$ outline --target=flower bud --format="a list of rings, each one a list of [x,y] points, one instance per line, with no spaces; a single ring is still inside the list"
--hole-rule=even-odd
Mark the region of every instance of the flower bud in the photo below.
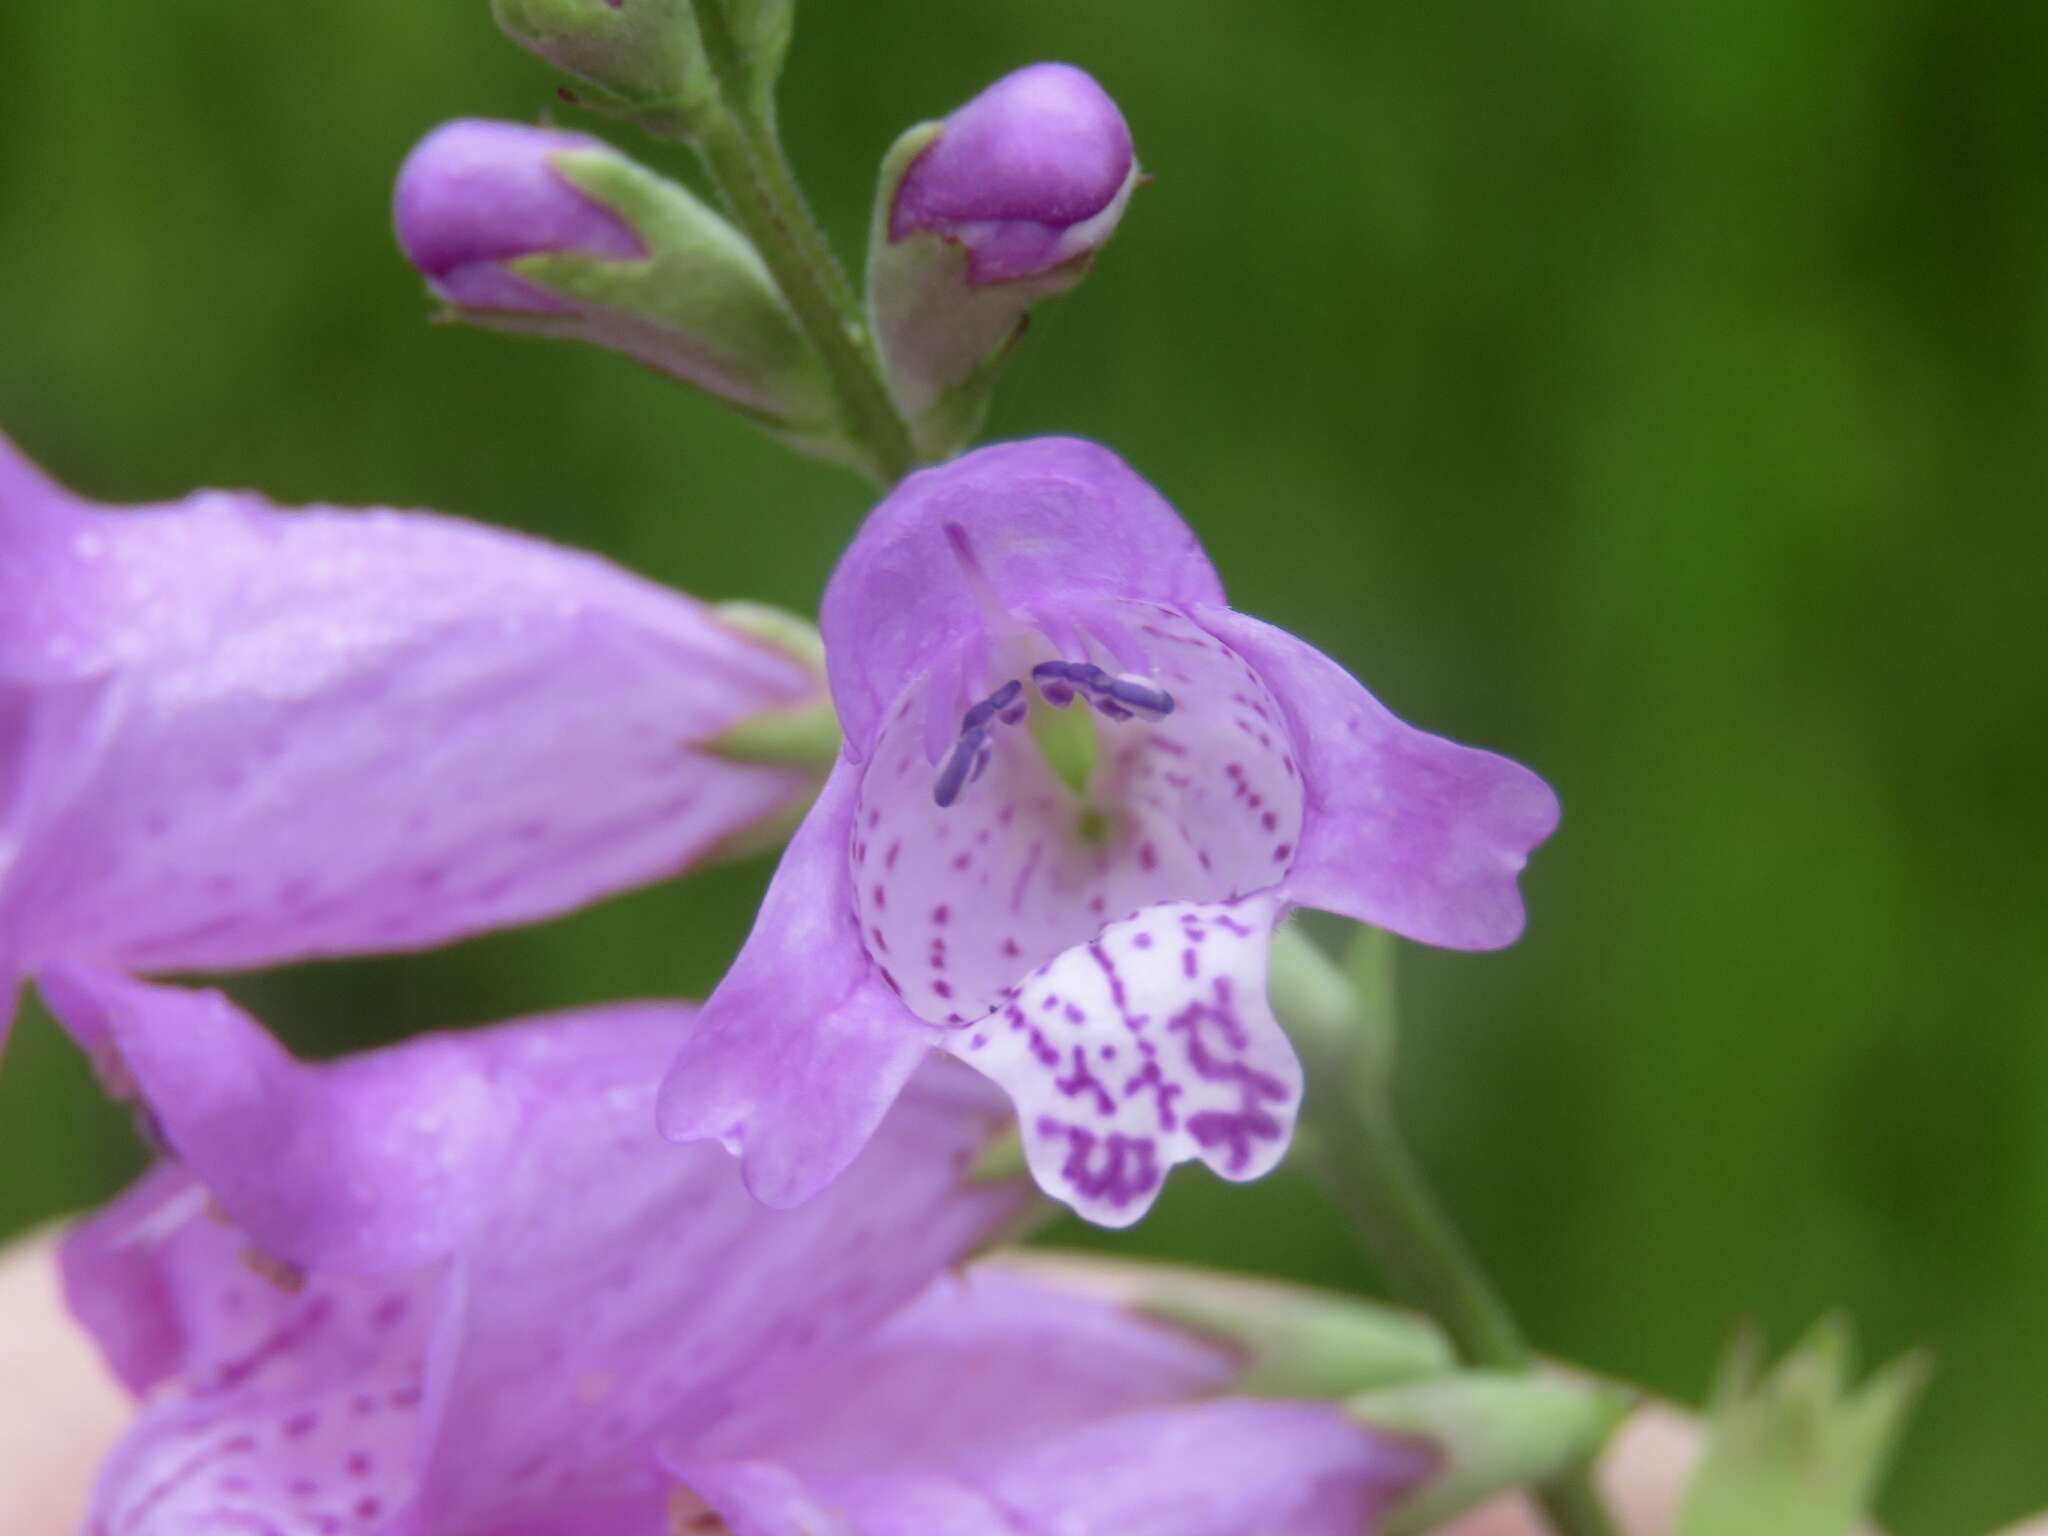
[[[498,330],[572,338],[607,346],[730,404],[794,446],[835,462],[853,462],[823,368],[749,241],[690,193],[590,136],[501,122],[462,119],[433,130],[401,167],[394,196],[394,220],[400,247],[457,317]]]
[[[644,260],[649,252],[629,225],[616,213],[591,199],[552,166],[551,156],[564,153],[608,154],[607,146],[586,135],[483,120],[457,120],[435,129],[411,152],[400,171],[394,195],[394,223],[402,250],[440,298],[457,309],[561,314],[571,308],[567,300],[516,274],[510,264],[529,255],[577,253],[616,260]]]
[[[1138,176],[1129,130],[1114,102],[1090,76],[1073,66],[1046,62],[1007,75],[939,123],[918,125],[901,136],[885,161],[870,243],[869,296],[871,316],[892,390],[925,458],[940,457],[965,443],[980,423],[994,371],[1034,303],[1076,285],[1119,221]]]
[[[948,117],[898,181],[889,211],[889,239],[898,242],[922,230],[959,242],[968,255],[968,281],[976,286],[1036,277],[1098,248],[1113,230],[1135,177],[1135,162],[1128,128],[1114,102],[1090,76],[1073,66],[1048,62],[1023,68],[997,82]]]
[[[604,92],[606,105],[657,129],[687,130],[694,115],[716,100],[719,88],[691,0],[493,0],[493,14],[502,30],[525,49]],[[785,56],[793,22],[794,0],[708,0],[718,11],[724,34],[722,52],[741,77],[732,83],[765,107]]]

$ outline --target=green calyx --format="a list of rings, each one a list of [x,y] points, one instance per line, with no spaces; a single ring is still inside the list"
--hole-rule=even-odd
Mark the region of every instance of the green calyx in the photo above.
[[[1372,1431],[1422,1440],[1434,1450],[1439,1463],[1425,1482],[1386,1515],[1381,1529],[1392,1536],[1429,1530],[1459,1512],[1509,1490],[1546,1481],[1594,1456],[1626,1415],[1634,1400],[1629,1393],[1603,1383],[1559,1376],[1467,1371],[1355,1395],[1344,1404],[1346,1413]]]
[[[463,317],[500,330],[576,338],[612,348],[720,400],[795,448],[832,463],[859,465],[861,456],[844,434],[830,378],[753,246],[738,230],[687,190],[609,148],[558,152],[549,162],[558,174],[633,230],[648,253],[644,260],[552,252],[509,262],[509,271],[568,302],[564,313],[475,313]]]
[[[754,643],[785,656],[811,674],[817,684],[813,696],[796,704],[756,712],[699,745],[699,749],[737,763],[798,769],[822,781],[838,758],[842,743],[842,733],[826,687],[823,642],[814,625],[794,614],[765,604],[737,601],[713,606],[716,619]]]
[[[1069,290],[1084,278],[1091,264],[1086,256],[1036,278],[977,287],[969,282],[969,255],[961,245],[924,231],[892,241],[889,225],[898,186],[916,158],[937,138],[944,124],[927,121],[901,134],[884,159],[870,230],[867,271],[867,308],[888,389],[908,425],[921,462],[938,462],[962,450],[978,433],[990,402],[994,381],[1023,330],[1030,310],[1040,300]]]
[[[1908,1355],[1883,1368],[1858,1387],[1852,1383],[1853,1353],[1849,1329],[1838,1319],[1821,1323],[1775,1370],[1762,1374],[1760,1344],[1752,1332],[1738,1338],[1724,1363],[1710,1407],[1705,1449],[1680,1507],[1675,1536],[1846,1536],[1864,1518],[1912,1405],[1930,1371],[1926,1355]]]

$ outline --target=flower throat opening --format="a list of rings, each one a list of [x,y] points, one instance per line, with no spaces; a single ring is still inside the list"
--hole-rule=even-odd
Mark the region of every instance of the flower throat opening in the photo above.
[[[1304,801],[1292,741],[1274,700],[1253,668],[1177,609],[1116,599],[1061,628],[1068,643],[1098,649],[1095,660],[1044,659],[1049,633],[994,635],[995,666],[968,651],[905,691],[886,718],[863,772],[850,835],[854,903],[867,953],[912,1011],[931,1023],[958,1028],[1002,1006],[1034,968],[1154,902],[1221,902],[1268,888],[1289,868],[1300,833]],[[988,692],[961,712],[937,702],[978,670]]]

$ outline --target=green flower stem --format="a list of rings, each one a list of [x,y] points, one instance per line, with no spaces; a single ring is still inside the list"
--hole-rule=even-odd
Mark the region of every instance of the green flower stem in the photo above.
[[[1369,931],[1360,935],[1364,963],[1348,976],[1290,924],[1277,933],[1272,955],[1271,1000],[1303,1057],[1315,1092],[1308,1106],[1308,1151],[1315,1170],[1382,1268],[1398,1298],[1435,1318],[1462,1363],[1488,1369],[1528,1373],[1537,1367],[1537,1359],[1508,1309],[1433,1193],[1398,1128],[1388,1088],[1392,1060],[1391,939]],[[1620,1536],[1588,1469],[1581,1467],[1534,1491],[1553,1529],[1563,1536]]]
[[[908,431],[886,390],[856,294],[818,228],[784,155],[772,117],[746,87],[742,66],[721,0],[691,0],[706,56],[719,85],[718,101],[691,116],[690,136],[742,230],[750,237],[827,370],[838,395],[846,431],[862,449],[876,478],[887,486],[904,477],[917,463]]]

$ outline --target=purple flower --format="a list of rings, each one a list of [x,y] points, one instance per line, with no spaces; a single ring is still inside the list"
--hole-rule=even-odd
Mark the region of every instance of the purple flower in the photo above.
[[[1008,1536],[1018,1520],[1083,1536],[1227,1536],[1257,1521],[1314,1536],[1353,1536],[1439,1464],[1431,1448],[1364,1429],[1334,1404],[1218,1400],[1244,1362],[1232,1349],[1000,1270],[941,1275],[1015,1217],[1031,1197],[1025,1180],[976,1181],[964,1171],[1001,1124],[1001,1103],[970,1074],[936,1061],[915,1078],[833,1192],[796,1213],[760,1207],[715,1149],[650,1151],[653,1083],[689,1007],[641,1003],[421,1040],[321,1067],[296,1064],[226,999],[62,967],[43,982],[53,1010],[137,1103],[170,1159],[70,1237],[63,1256],[67,1298],[143,1406],[97,1483],[92,1530],[112,1536],[186,1536],[244,1528],[316,1536],[584,1536],[593,1531],[890,1536],[915,1529]]]
[[[554,313],[569,310],[568,302],[507,269],[507,261],[540,254],[578,253],[621,260],[640,260],[648,254],[641,240],[617,214],[591,200],[556,169],[550,157],[567,152],[609,153],[608,146],[586,135],[490,120],[454,120],[435,129],[415,147],[401,168],[394,193],[394,223],[401,248],[442,299],[460,308]]]
[[[593,137],[509,122],[461,119],[435,128],[415,147],[399,171],[392,204],[399,246],[457,318],[500,331],[582,341],[616,351],[740,409],[750,420],[797,448],[835,462],[863,464],[860,449],[846,438],[828,374],[751,243],[692,193]]]
[[[281,512],[249,493],[200,492],[178,503],[129,508],[97,507],[54,486],[0,439],[0,1036],[20,979],[60,962],[145,972],[231,969],[308,956],[415,948],[556,913],[684,869],[729,839],[796,806],[810,786],[799,772],[734,764],[701,747],[744,719],[817,698],[809,669],[726,625],[711,610],[584,554],[432,514],[316,508]]]
[[[1040,1185],[1093,1221],[1121,1226],[1143,1214],[1172,1164],[1197,1157],[1227,1178],[1250,1179],[1272,1168],[1288,1142],[1301,1090],[1299,1063],[1266,1004],[1266,941],[1290,906],[1316,906],[1432,944],[1475,950],[1511,943],[1524,923],[1515,876],[1559,816],[1553,793],[1525,768],[1407,727],[1314,647],[1225,606],[1221,584],[1185,523],[1117,457],[1084,441],[1044,440],[992,447],[910,478],[872,514],[834,573],[822,607],[832,692],[846,735],[846,753],[788,850],[748,942],[681,1052],[661,1100],[664,1130],[679,1141],[712,1136],[745,1159],[749,1187],[772,1205],[802,1202],[844,1167],[928,1050],[945,1050],[997,1081],[1017,1104],[1027,1159]],[[1086,784],[1061,772],[1082,722]]]
[[[895,242],[925,230],[962,244],[970,254],[969,281],[979,285],[1033,278],[1095,251],[1112,233],[1138,176],[1131,138],[1119,109],[1090,75],[1068,64],[1041,63],[1017,71],[996,82],[950,115],[898,183],[889,212],[889,238]]]

